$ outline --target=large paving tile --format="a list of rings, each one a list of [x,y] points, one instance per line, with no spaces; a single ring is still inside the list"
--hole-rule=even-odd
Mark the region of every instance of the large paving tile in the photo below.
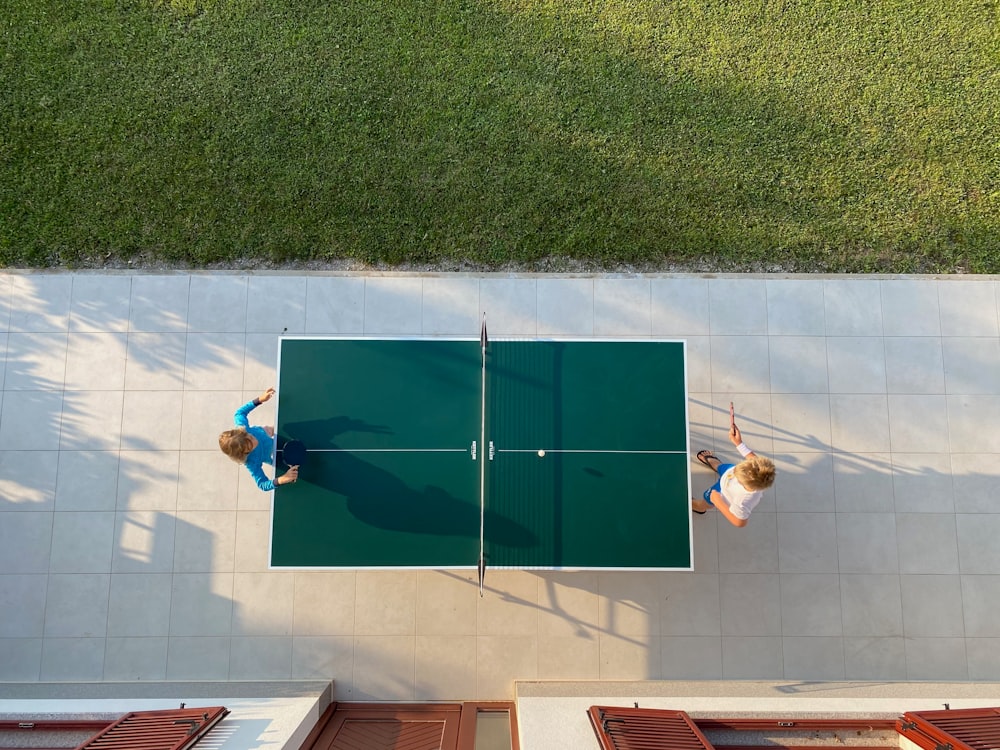
[[[954,512],[954,487],[951,475],[951,464],[947,453],[894,453],[892,457],[893,471],[894,504],[897,512],[904,513],[913,513],[924,512],[931,513]]]
[[[538,679],[591,680],[598,679],[600,674],[600,639],[594,634],[590,634],[586,637],[538,637]]]
[[[709,280],[699,278],[653,278],[650,283],[651,311],[651,327],[652,335],[662,337],[684,336],[708,336],[711,331],[709,288]]]
[[[959,572],[959,552],[955,515],[950,513],[899,513],[896,517],[897,545],[901,573],[908,574],[934,573],[951,574]]]
[[[237,518],[236,511],[197,510],[193,511],[178,511],[176,515],[173,545],[173,571],[179,573],[208,573],[222,571],[234,571]]]
[[[106,646],[105,637],[46,637],[43,643],[39,679],[44,682],[65,682],[102,681]]]
[[[213,450],[188,450],[179,452],[180,471],[176,484],[176,507],[178,511],[203,510],[236,510],[237,504],[238,481],[241,475],[249,473],[245,467],[232,461],[217,448]]]
[[[495,570],[488,572],[484,597],[478,599],[478,635],[483,636],[536,636],[538,632],[538,587],[536,575],[525,571],[503,571]]]
[[[52,544],[49,567],[51,573],[109,573],[111,568],[115,523],[115,511],[62,511],[54,514],[52,530]]]
[[[64,332],[68,330],[73,276],[66,274],[26,274],[12,277],[10,304],[9,331],[14,332],[38,333],[51,332]]]
[[[187,321],[188,330],[199,332],[244,332],[247,327],[248,293],[247,276],[218,274],[195,274],[191,276],[189,289],[190,297]],[[259,305],[264,304],[262,300],[254,300],[254,304]]]
[[[306,313],[307,279],[305,275],[266,274],[250,276],[248,283],[248,297],[247,322],[246,329],[248,333],[271,332],[275,333],[300,334],[305,331]]]
[[[987,338],[951,337],[942,340],[945,380],[945,391],[949,394],[996,394],[1000,388],[1000,338]]]
[[[787,636],[842,636],[842,607],[839,576],[835,574],[782,574],[780,575],[781,621],[781,634]]]
[[[825,312],[823,282],[818,280],[796,280],[783,279],[765,282],[766,289],[768,332],[770,336],[825,336]]]
[[[883,395],[834,394],[830,396],[832,446],[834,450],[853,453],[869,453],[886,452],[890,450],[890,436],[887,398]]]
[[[969,675],[969,679],[974,681],[995,682],[1000,674],[1000,638],[971,638],[966,640],[966,647]]]
[[[70,333],[66,354],[66,373],[65,380],[67,390],[121,391],[125,386],[125,357],[127,346],[127,334],[121,333],[87,332],[89,333]]]
[[[767,303],[767,293],[765,281],[757,279],[715,279],[709,286],[711,333],[715,335],[730,336],[743,336],[766,335],[768,318]]]
[[[56,391],[35,391],[23,392],[5,391],[0,409],[0,451],[48,451],[57,450],[60,446],[60,430],[62,417],[63,393]]]
[[[339,700],[349,700],[352,696],[352,685],[355,641],[353,636],[295,636],[292,641],[292,679],[325,679],[334,681],[335,697]]]
[[[242,332],[237,333],[190,333],[187,337],[185,357],[183,386],[185,390],[226,391],[237,391],[243,388],[245,363],[244,350],[246,335]]]
[[[53,574],[49,576],[46,598],[45,625],[44,634],[47,639],[62,638],[102,638],[106,635],[108,613],[107,606],[109,591],[110,575],[106,574]]]
[[[895,516],[889,513],[837,513],[837,539],[841,573],[866,574],[898,573],[898,559]]]
[[[171,636],[229,636],[231,632],[231,623],[233,616],[233,573],[175,573],[172,582],[169,632]]]
[[[950,445],[939,449],[946,454],[949,449],[954,453],[1000,453],[1000,431],[987,429],[982,426],[1000,423],[1000,395],[988,394],[972,394],[970,395],[950,395],[946,397]]]
[[[416,335],[420,333],[422,314],[422,278],[388,277],[373,277],[366,280],[364,320],[364,334],[369,335]]]
[[[828,680],[843,680],[845,676],[845,666],[844,645],[842,637],[818,636],[787,636],[782,639],[783,663],[784,678],[789,679]]]
[[[410,701],[414,700],[416,637],[412,635],[365,635],[355,637],[354,672],[352,680],[354,700],[381,700]],[[516,656],[511,661],[516,663]]]
[[[8,391],[57,391],[63,389],[65,384],[68,338],[67,333],[28,333],[12,332],[7,335],[5,359],[4,388]]]
[[[538,660],[538,645],[536,637],[503,635],[491,635],[477,637],[477,697],[481,699],[488,697],[495,700],[513,699],[514,695],[514,680],[528,680],[537,678]]]
[[[890,437],[891,447],[894,452],[907,453],[947,453],[949,449],[949,415],[945,397],[938,395],[915,395],[889,394],[888,399]]]
[[[903,611],[904,635],[908,638],[949,637],[959,638],[965,635],[961,579],[959,575],[901,575],[900,581]]]
[[[723,573],[776,573],[778,569],[778,555],[776,514],[757,510],[753,513],[746,527],[738,528],[725,521],[720,520],[718,526],[719,552],[719,570]]]
[[[756,680],[779,679],[784,678],[783,665],[782,638],[778,636],[733,636],[722,638],[723,680]]]
[[[1000,574],[1000,546],[997,542],[1000,531],[1000,513],[985,514],[958,514],[955,518],[960,569],[963,574]]]
[[[598,591],[598,574],[580,571],[570,573],[539,571],[538,576],[538,607],[537,632],[539,636],[552,637],[593,637],[599,626],[600,597]]]
[[[967,663],[966,638],[908,638],[904,640],[905,645],[907,669],[907,679],[911,681],[964,681],[970,677]]]
[[[43,638],[0,638],[0,681],[9,682],[37,682],[40,677]]]
[[[417,582],[416,571],[363,570],[357,572],[357,585],[355,603],[355,622],[356,632],[376,636],[411,636],[415,634]]]
[[[906,679],[906,657],[903,637],[844,637],[845,663],[845,679],[850,680],[879,681],[902,681]]]
[[[660,623],[661,582],[656,574],[643,573],[606,572],[599,574],[598,581],[600,594],[599,609],[599,626],[602,632],[626,635],[660,635]]]
[[[183,636],[168,638],[168,648],[166,680],[191,680],[224,681],[229,679],[230,653],[231,642],[228,636]]]
[[[937,285],[942,336],[1000,336],[998,324],[997,297],[997,285],[991,281],[975,281],[964,278],[954,283],[939,281]]]
[[[536,281],[532,279],[515,279],[488,277],[480,280],[480,309],[487,314],[487,326],[491,336],[515,335],[532,336],[537,333],[537,296]]]
[[[168,451],[123,451],[119,453],[117,482],[115,500],[116,508],[121,511],[164,511],[173,512],[177,505],[180,452],[176,450]],[[62,451],[61,456],[67,453]]]
[[[293,600],[293,633],[297,636],[328,636],[353,634],[355,630],[356,570],[338,571],[299,571],[295,573]],[[434,594],[440,591],[431,584],[428,588],[428,608],[435,609],[437,604],[433,602]],[[472,632],[475,632],[475,602],[470,599],[473,612]],[[418,609],[417,633],[421,633],[420,609]],[[439,624],[436,620],[425,625],[429,628]],[[418,600],[418,606],[425,602],[422,595]],[[453,601],[460,605],[457,595]]]
[[[961,575],[961,581],[965,634],[970,639],[1000,637],[1000,618],[996,617],[1000,609],[1000,575]]]
[[[827,393],[830,389],[828,376],[826,339],[821,336],[772,336],[768,342],[768,347],[770,374],[770,392],[775,393]]]
[[[886,336],[937,336],[941,335],[940,312],[938,297],[938,285],[935,281],[919,280],[886,280],[880,282],[882,299],[883,329]]]
[[[661,678],[662,661],[660,651],[661,638],[654,636],[620,636],[602,633],[600,637],[600,660],[599,679],[604,680],[648,680]]]
[[[48,572],[54,514],[50,512],[22,511],[7,510],[0,515],[0,573],[13,574],[31,574]]]
[[[465,277],[449,277],[447,278],[424,278],[423,284],[421,333],[426,336],[448,335],[468,337],[478,336],[481,326],[479,291],[478,279]]]
[[[779,569],[781,573],[839,573],[836,520],[835,513],[778,513],[778,541]]]
[[[594,335],[594,284],[592,279],[584,278],[540,278],[536,281],[537,297],[537,331],[540,336],[571,336],[590,337]]]
[[[835,508],[835,490],[833,470],[833,459],[829,453],[786,453],[775,458],[776,472],[775,484],[770,491],[776,497],[777,509],[783,512],[832,512]]]
[[[833,465],[836,511],[841,512],[894,512],[892,469],[889,453],[853,454],[833,455]]]
[[[116,520],[114,550],[112,557],[112,573],[169,573],[174,569],[176,520],[173,514],[156,511],[118,511]]]
[[[769,343],[766,336],[727,336],[712,335],[711,343],[712,391],[727,397],[732,394],[759,392],[766,389],[766,384],[770,382],[769,361],[767,354]]]
[[[182,392],[158,391],[125,391],[121,421],[121,448],[129,450],[177,450],[180,446],[182,404],[183,396]]]
[[[361,334],[364,330],[365,289],[366,283],[363,277],[315,276],[311,275],[307,278],[306,291],[305,332],[309,334],[340,335]]]
[[[826,331],[828,336],[883,336],[883,326],[881,292],[878,280],[832,279],[823,281]]]
[[[872,574],[870,575],[844,575],[840,576],[841,607],[844,635],[852,637],[883,638],[903,636],[901,592],[899,575]]]
[[[830,337],[826,339],[826,347],[827,359],[825,364],[829,374],[829,389],[831,393],[860,394],[868,393],[875,394],[886,392],[886,361],[882,338],[856,335],[855,337]]]
[[[122,425],[125,406],[124,401],[126,393],[122,391],[65,391],[61,418],[59,446],[64,450],[118,450],[122,442]]]
[[[942,340],[936,337],[889,337],[884,339],[886,382],[887,391],[891,394],[943,394],[945,390],[944,364]]]
[[[290,680],[292,660],[292,640],[290,636],[255,636],[235,637],[231,641],[229,679],[234,681],[245,680]]]
[[[721,636],[720,620],[721,616],[720,577],[716,574],[678,573],[665,575],[662,579],[662,603],[660,615],[660,631],[663,636]]]
[[[814,452],[828,452],[831,448],[831,421],[829,395],[824,394],[772,394],[772,415],[774,435],[774,454]]]
[[[168,638],[164,637],[107,637],[103,676],[104,681],[153,681],[165,679],[167,666]]]
[[[643,337],[651,335],[652,327],[650,280],[639,278],[617,278],[603,279],[599,278],[594,280],[594,336],[638,336]]]
[[[72,279],[72,284],[69,326],[69,331],[124,332],[128,330],[132,277],[128,275],[114,275],[99,273],[91,274],[75,274]]]
[[[118,451],[78,451],[64,450],[58,452],[57,482],[55,496],[55,508],[60,511],[115,511],[120,471],[120,459]]]
[[[130,331],[149,332],[185,331],[187,327],[189,298],[191,279],[186,273],[176,275],[135,275],[132,280],[130,311]]]
[[[128,337],[125,376],[125,388],[131,391],[181,391],[183,387],[187,340],[187,334],[180,332],[154,332],[150,333],[132,332]]]
[[[996,486],[1000,481],[1000,455],[978,453],[970,455],[952,454],[951,461],[955,509],[956,513],[991,513],[997,510],[991,493],[981,490],[986,486]]]
[[[780,635],[782,631],[782,617],[780,584],[778,574],[722,574],[720,578],[721,618],[721,631],[723,636],[761,636]]]
[[[270,573],[235,573],[234,578],[232,635],[237,636],[278,636],[291,635],[292,629],[294,590],[294,574],[289,572],[272,572]]]
[[[0,610],[4,613],[0,620],[0,644],[9,639],[40,638],[43,634],[48,579],[45,574],[9,574],[4,566],[0,575]]]
[[[107,636],[112,637],[155,637],[168,635],[169,629],[172,582],[172,573],[115,574],[111,576],[108,609]]]
[[[661,678],[667,680],[715,680],[722,679],[723,672],[722,657],[722,638],[715,636],[671,636],[661,638]]]
[[[476,694],[476,661],[477,645],[475,636],[416,636],[414,644],[414,701],[460,701]]]

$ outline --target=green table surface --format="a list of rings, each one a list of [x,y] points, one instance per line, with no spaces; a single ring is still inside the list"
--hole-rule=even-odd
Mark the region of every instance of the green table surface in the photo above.
[[[449,568],[475,567],[479,559],[481,486],[485,497],[484,546],[487,567],[619,569],[691,569],[691,563],[684,342],[490,340],[486,371],[486,446],[482,445],[483,371],[480,340],[282,338],[279,348],[278,440],[301,439],[310,450],[297,483],[278,487],[272,500],[271,567],[316,568],[410,567]]]

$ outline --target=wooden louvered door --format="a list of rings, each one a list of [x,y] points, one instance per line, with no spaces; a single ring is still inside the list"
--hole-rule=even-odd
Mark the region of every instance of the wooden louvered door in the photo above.
[[[457,750],[461,705],[440,705],[434,704],[410,705],[340,704],[311,746],[314,750]]]

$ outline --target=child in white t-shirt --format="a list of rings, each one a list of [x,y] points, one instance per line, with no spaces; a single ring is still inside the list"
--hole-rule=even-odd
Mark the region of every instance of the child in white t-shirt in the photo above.
[[[752,511],[760,501],[765,490],[773,485],[775,478],[775,467],[772,461],[756,454],[745,445],[739,429],[734,425],[730,429],[729,437],[745,460],[735,465],[722,463],[710,450],[698,451],[697,460],[719,474],[719,480],[703,493],[703,499],[692,499],[692,510],[701,515],[714,505],[735,527],[745,526]]]

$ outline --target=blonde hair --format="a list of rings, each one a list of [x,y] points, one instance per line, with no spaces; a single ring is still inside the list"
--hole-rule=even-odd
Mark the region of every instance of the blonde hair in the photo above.
[[[775,466],[772,460],[754,454],[735,466],[734,476],[745,489],[752,491],[764,490],[772,486],[775,480]]]
[[[254,439],[243,427],[239,427],[222,432],[219,437],[219,445],[221,450],[234,461],[240,463],[245,463],[247,457],[252,451],[254,447],[253,441]]]

